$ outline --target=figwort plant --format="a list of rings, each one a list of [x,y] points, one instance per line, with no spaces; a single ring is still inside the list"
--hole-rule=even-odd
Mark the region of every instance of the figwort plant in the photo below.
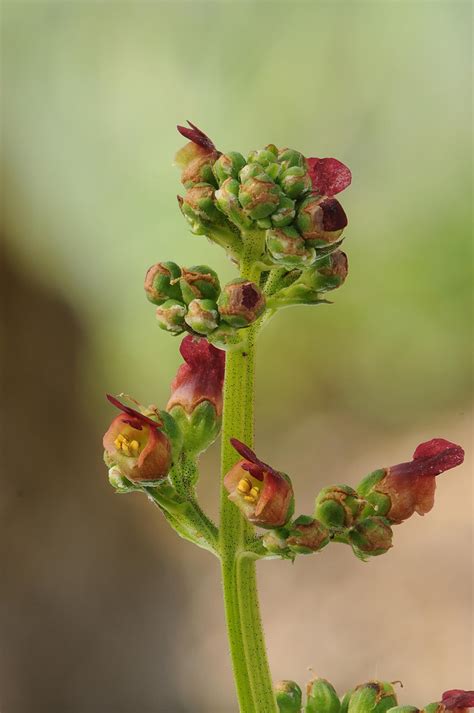
[[[376,680],[357,686],[340,698],[330,683],[318,677],[308,684],[305,703],[297,683],[285,680],[274,686],[270,675],[258,604],[255,561],[267,558],[289,559],[317,552],[333,542],[346,543],[361,560],[384,554],[392,547],[392,528],[416,513],[423,515],[432,509],[437,475],[463,462],[463,448],[439,437],[417,446],[411,461],[377,469],[356,485],[330,485],[317,495],[311,514],[294,515],[294,495],[290,477],[260,459],[254,452],[254,369],[256,340],[263,325],[283,307],[327,303],[326,294],[344,283],[349,263],[340,248],[347,217],[336,196],[351,183],[351,171],[335,158],[307,158],[298,151],[270,144],[245,156],[236,151],[221,153],[203,132],[191,124],[177,130],[190,141],[175,156],[186,193],[178,198],[179,207],[195,235],[205,236],[225,250],[239,271],[238,277],[222,287],[215,271],[206,265],[179,266],[173,262],[158,262],[148,270],[145,280],[145,294],[155,306],[159,327],[175,336],[185,334],[179,349],[184,360],[171,386],[171,395],[165,410],[142,406],[128,397],[107,397],[120,411],[103,437],[110,484],[120,493],[144,492],[180,536],[213,553],[221,562],[226,623],[240,713],[374,713],[418,711],[414,706],[399,707],[392,684]],[[221,514],[219,527],[203,512],[196,495],[199,455],[212,444],[222,430]],[[441,701],[424,707],[426,712],[460,711],[474,704],[474,691],[446,691]]]

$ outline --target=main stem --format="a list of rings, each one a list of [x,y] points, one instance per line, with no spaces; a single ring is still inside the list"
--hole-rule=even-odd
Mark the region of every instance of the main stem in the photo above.
[[[222,487],[220,534],[220,541],[222,564],[222,578],[228,637],[235,681],[241,713],[278,713],[268,664],[257,593],[255,561],[245,555],[245,545],[253,533],[253,529],[244,519],[235,505],[229,501],[227,491]],[[247,330],[246,343],[241,351],[227,352],[224,388],[224,406],[222,436],[222,476],[226,474],[239,458],[229,441],[232,436],[253,447],[254,433],[254,382],[256,325]],[[241,273],[246,276],[244,268]]]

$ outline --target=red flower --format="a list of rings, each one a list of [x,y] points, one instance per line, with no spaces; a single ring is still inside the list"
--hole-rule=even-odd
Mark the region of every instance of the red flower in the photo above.
[[[458,689],[453,689],[443,693],[441,702],[447,710],[452,711],[462,711],[462,710],[474,707],[474,691],[466,691]]]
[[[435,476],[461,464],[464,459],[464,451],[460,446],[443,439],[437,438],[419,445],[415,450],[412,461],[395,465],[385,469],[385,475],[376,486],[375,490],[390,496],[391,506],[386,516],[394,522],[401,522],[409,517],[415,512],[422,515],[430,511],[434,504],[434,497],[436,485]]]
[[[289,478],[284,474],[274,470],[271,466],[259,460],[254,452],[239,440],[232,438],[231,443],[243,459],[234,465],[224,478],[224,485],[229,493],[229,498],[238,506],[249,521],[258,526],[268,528],[282,527],[290,518],[294,509],[294,503],[293,490]]]
[[[111,395],[107,395],[108,400],[123,412],[113,420],[103,439],[106,463],[109,467],[117,466],[124,477],[135,482],[153,482],[165,479],[171,466],[171,446],[168,437],[160,429],[162,423],[157,414],[154,419],[130,407],[124,405]]]
[[[309,173],[313,184],[313,191],[319,195],[331,197],[341,192],[350,185],[352,178],[350,169],[341,162],[333,158],[308,158],[307,161]]]
[[[217,415],[220,416],[222,412],[222,394],[225,366],[225,352],[216,348],[205,339],[188,335],[181,342],[180,351],[185,361],[179,368],[176,376],[171,385],[171,395],[166,408],[169,412],[175,405],[179,405],[190,415],[198,405],[204,401],[209,401],[214,405]]]

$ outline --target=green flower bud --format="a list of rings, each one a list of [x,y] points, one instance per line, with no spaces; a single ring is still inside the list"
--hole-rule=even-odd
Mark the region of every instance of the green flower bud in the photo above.
[[[299,207],[296,220],[296,223],[304,239],[313,247],[325,246],[337,242],[347,224],[347,218],[343,209],[339,202],[334,198],[318,198],[314,196],[310,196],[303,201]]]
[[[209,267],[205,265],[196,265],[189,268],[183,268],[181,278],[179,282],[183,300],[188,303],[195,299],[207,299],[216,300],[220,292],[220,285],[217,273]]]
[[[164,262],[155,264],[149,268],[146,274],[144,286],[147,298],[156,305],[160,305],[168,299],[181,300],[182,297],[180,288],[176,281],[181,275],[181,269],[175,262]]]
[[[370,515],[375,515],[386,516],[389,512],[391,508],[391,498],[386,494],[379,492],[375,489],[377,484],[385,478],[386,474],[386,469],[382,468],[371,473],[366,476],[357,487],[357,493],[366,500],[368,504],[362,512],[362,516],[366,517]]]
[[[238,330],[226,322],[222,321],[216,329],[207,337],[209,342],[217,348],[226,351],[234,351],[241,348],[243,344],[243,340],[241,334]]]
[[[317,678],[307,684],[307,703],[305,709],[305,713],[340,713],[340,702],[337,694],[333,686],[326,679]]]
[[[429,704],[422,709],[423,713],[445,713],[446,709],[445,707],[442,703],[438,702],[432,702],[434,703]]]
[[[300,713],[302,704],[302,693],[301,689],[296,682],[288,680],[284,680],[277,683],[275,689],[275,695],[279,711],[279,713]]]
[[[209,401],[201,401],[194,409],[191,413],[187,413],[185,409],[178,405],[172,408],[170,412],[180,428],[184,441],[187,454],[196,456],[208,448],[215,440],[220,433],[221,418],[217,414],[213,403]]]
[[[188,163],[182,172],[181,179],[182,184],[187,188],[190,188],[199,183],[206,183],[216,185],[216,183],[213,171],[213,166],[220,153],[216,151],[198,156]]]
[[[228,178],[237,179],[240,171],[246,164],[245,158],[239,152],[230,152],[226,154],[222,154],[214,164],[213,169],[214,175],[220,185]]]
[[[350,527],[356,520],[365,504],[356,491],[347,485],[336,485],[323,488],[316,498],[314,516],[329,528],[343,528]]]
[[[238,278],[225,285],[219,298],[218,303],[218,307],[222,320],[236,328],[241,328],[246,327],[258,319],[265,309],[265,296],[256,284],[243,278]]]
[[[252,178],[259,178],[263,180],[270,178],[260,163],[249,163],[241,169],[239,175],[239,179],[242,184],[246,182]]]
[[[267,149],[253,150],[248,156],[247,161],[248,164],[257,163],[266,168],[269,164],[275,163],[277,157],[274,152]]]
[[[239,192],[239,200],[246,213],[254,220],[262,219],[272,214],[278,207],[280,200],[280,191],[277,185],[271,180],[269,176],[265,175],[260,177],[250,178],[243,184],[241,184]]]
[[[272,221],[270,217],[266,217],[268,218],[261,219],[256,221],[257,225],[258,228],[262,230],[267,230],[271,228],[272,226]]]
[[[291,199],[284,195],[281,195],[280,202],[278,209],[271,215],[271,222],[275,228],[279,228],[287,226],[291,224],[295,216],[296,211],[295,208],[295,202]]]
[[[271,152],[276,157],[274,158],[278,158],[278,154],[279,152],[277,147],[273,144],[268,144],[265,148],[265,150]]]
[[[351,697],[354,691],[352,690],[351,690],[347,692],[346,693],[341,700],[341,702],[340,713],[348,713],[348,708],[350,700]]]
[[[281,175],[282,171],[280,164],[276,163],[270,163],[265,167],[265,171],[268,176],[274,181],[276,181],[279,176]]]
[[[290,550],[298,554],[310,554],[319,551],[329,543],[330,539],[330,531],[319,521],[307,516],[301,515],[291,525],[287,544]]]
[[[396,706],[392,708],[389,709],[390,713],[419,713],[420,709],[414,706],[406,705],[404,706]]]
[[[252,221],[245,213],[242,208],[238,199],[240,187],[239,182],[232,178],[227,178],[222,184],[220,188],[216,191],[215,196],[217,205],[220,210],[227,218],[241,229],[245,229],[251,227]]]
[[[332,290],[341,286],[344,282],[348,273],[348,262],[346,254],[340,250],[337,250],[327,255],[322,259],[317,261],[317,281],[315,281],[315,288],[320,292]]]
[[[316,255],[314,249],[306,247],[305,243],[295,228],[292,225],[281,228],[277,228],[267,231],[266,240],[267,249],[274,261],[289,269],[309,266],[315,259]]]
[[[218,209],[215,204],[215,194],[214,187],[207,183],[199,183],[189,189],[184,197],[182,207],[182,211],[189,219],[193,220],[197,219],[214,221],[219,220],[220,214]]]
[[[283,149],[279,152],[278,159],[282,167],[283,171],[285,171],[293,167],[297,167],[306,169],[307,166],[305,157],[299,152],[291,149]]]
[[[352,694],[349,702],[348,713],[384,713],[391,708],[397,705],[397,699],[393,688],[390,684],[377,681],[372,681],[357,687]]]
[[[187,311],[186,305],[179,301],[175,300],[168,300],[156,308],[156,317],[161,328],[175,334],[179,334],[185,330],[185,323],[184,319]]]
[[[393,533],[388,520],[379,516],[370,516],[359,522],[350,529],[348,535],[356,553],[365,555],[376,556],[386,553],[392,546],[392,539]]]
[[[206,299],[193,299],[188,306],[188,311],[185,317],[186,324],[196,333],[206,335],[211,333],[218,325],[219,317],[216,302]]]
[[[278,179],[282,189],[287,196],[294,199],[299,197],[312,189],[312,183],[310,175],[305,168],[294,166],[283,172]]]

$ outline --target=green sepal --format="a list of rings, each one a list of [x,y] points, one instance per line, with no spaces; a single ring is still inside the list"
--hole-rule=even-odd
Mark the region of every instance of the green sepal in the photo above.
[[[391,684],[377,681],[371,681],[356,688],[352,694],[349,702],[348,713],[385,713],[392,707],[397,706],[398,702],[393,688]]]
[[[274,262],[288,269],[302,268],[307,267],[314,261],[316,254],[313,248],[307,248],[303,239],[293,225],[289,225],[282,228],[275,228],[267,231],[266,236],[266,245],[269,253]]]
[[[114,488],[117,494],[124,494],[132,492],[140,491],[142,488],[138,485],[127,479],[121,472],[118,466],[113,466],[109,468],[108,475],[109,484]]]
[[[289,680],[284,680],[277,683],[275,687],[275,695],[278,707],[279,713],[300,713],[302,705],[302,693],[301,689],[296,682]]]
[[[295,150],[291,149],[282,149],[279,153],[278,160],[281,165],[284,172],[290,168],[295,167],[306,168],[306,160],[304,156],[299,152]]]
[[[414,706],[409,705],[406,705],[402,706],[395,706],[389,709],[390,713],[419,713],[420,709]]]
[[[213,269],[206,265],[195,265],[188,268],[183,268],[179,282],[180,288],[184,302],[188,304],[195,299],[204,299],[217,300],[220,293],[220,284],[218,274]],[[202,280],[198,276],[203,275]]]
[[[197,456],[209,447],[216,439],[220,431],[221,423],[221,419],[217,414],[214,405],[209,401],[205,400],[196,406],[190,415],[179,405],[174,406],[170,411],[172,417],[178,426],[183,438],[183,451],[188,455]]]
[[[340,713],[340,701],[335,689],[326,679],[317,678],[309,683],[307,687],[307,701],[305,709],[305,713]]]
[[[295,216],[295,202],[290,198],[288,196],[282,195],[280,199],[280,203],[276,211],[271,216],[271,222],[275,228],[279,228],[287,226],[291,224]]]
[[[220,185],[228,178],[237,179],[240,171],[246,164],[245,158],[238,152],[231,151],[226,154],[222,154],[216,162],[214,163],[213,170],[214,175]]]
[[[168,436],[171,445],[172,461],[173,464],[177,463],[180,457],[183,448],[184,440],[182,431],[179,425],[170,413],[164,410],[160,410],[159,413],[162,423],[161,430]]]
[[[365,503],[354,489],[346,485],[334,485],[322,489],[316,498],[315,505],[314,516],[328,527],[339,529],[350,526],[355,522],[361,511]]]
[[[175,263],[171,261],[162,262],[152,266],[147,272],[145,280],[145,292],[148,300],[156,305],[160,305],[168,299],[182,300],[182,296],[179,284],[175,281],[181,276],[181,268]]]
[[[375,486],[382,480],[386,473],[386,469],[379,469],[370,473],[366,476],[363,479],[356,487],[357,492],[363,497],[366,498],[372,491]]]
[[[247,163],[250,164],[257,163],[264,167],[266,167],[270,164],[274,163],[276,159],[276,156],[274,152],[267,149],[261,149],[259,150],[254,150],[250,152],[247,158]]]
[[[350,690],[351,691],[346,692],[342,698],[341,699],[340,713],[348,713],[348,708],[350,700],[351,697],[354,691]]]
[[[386,553],[392,546],[392,540],[393,532],[389,522],[386,518],[379,516],[370,516],[356,523],[349,531],[349,541],[353,546],[356,556],[360,556],[360,552],[364,556],[378,556]]]
[[[280,189],[266,173],[262,175],[254,178],[250,178],[240,185],[239,194],[239,202],[248,216],[254,220],[259,220],[265,218],[273,213],[278,207],[280,200]]]
[[[214,331],[207,336],[208,341],[216,347],[225,351],[235,351],[241,349],[244,344],[244,339],[241,332],[236,329],[226,322],[222,321]]]
[[[198,183],[188,190],[185,196],[181,207],[184,215],[195,221],[196,217],[202,220],[219,221],[221,215],[215,203],[215,187],[207,183]]]
[[[300,197],[312,189],[312,183],[311,178],[305,168],[294,166],[286,170],[278,177],[278,181],[284,193],[290,198],[295,199]]]
[[[249,229],[253,223],[251,219],[244,212],[238,198],[240,187],[240,183],[236,180],[232,178],[228,178],[222,184],[215,194],[216,202],[218,208],[229,220],[241,230]]]
[[[219,323],[219,313],[217,309],[217,304],[213,300],[203,299],[193,299],[188,306],[188,311],[184,319],[187,325],[195,332],[200,335],[207,335],[216,329]]]
[[[168,300],[156,308],[156,317],[161,328],[174,334],[181,334],[185,329],[185,317],[187,312],[187,308],[185,304],[176,300]]]
[[[424,713],[444,713],[445,709],[443,705],[439,702],[434,702],[427,705],[422,709]]]
[[[239,180],[242,184],[252,178],[269,178],[268,174],[266,174],[265,169],[258,163],[249,163],[243,167],[239,173]]]
[[[367,500],[367,505],[363,510],[361,514],[361,518],[371,515],[379,515],[383,516],[387,515],[391,507],[391,500],[388,495],[378,492],[374,489],[379,482],[386,476],[386,469],[378,469],[367,475],[359,484],[356,489],[359,494]]]

